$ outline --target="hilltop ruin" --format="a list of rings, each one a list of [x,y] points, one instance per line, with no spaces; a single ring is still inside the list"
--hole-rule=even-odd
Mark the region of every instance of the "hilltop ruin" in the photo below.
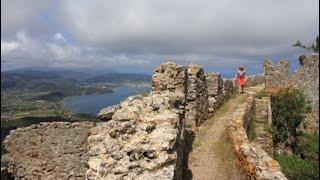
[[[215,113],[220,106],[232,96],[234,87],[232,80],[223,79],[219,73],[205,73],[201,67],[197,65],[182,66],[172,62],[166,62],[156,67],[152,77],[152,90],[150,94],[132,96],[123,101],[118,105],[102,109],[98,115],[104,122],[96,124],[88,123],[44,123],[14,130],[5,138],[4,145],[8,153],[2,157],[8,164],[8,172],[16,179],[24,178],[31,179],[37,178],[56,179],[183,179],[185,137],[185,130],[187,126],[194,130],[201,126],[207,119]],[[238,160],[238,165],[245,177],[255,179],[286,179],[282,172],[278,163],[272,159],[272,144],[270,147],[270,136],[265,134],[263,130],[259,134],[260,139],[254,142],[249,140],[246,131],[250,116],[250,111],[260,111],[255,115],[263,123],[270,124],[270,103],[268,99],[255,100],[254,95],[265,87],[270,90],[285,87],[292,85],[301,89],[312,103],[315,110],[319,108],[319,82],[318,55],[300,57],[301,65],[294,74],[290,74],[288,61],[281,61],[279,65],[274,65],[269,61],[264,62],[264,76],[249,76],[249,81],[253,87],[248,89],[246,100],[237,107],[228,120],[228,136],[231,142],[233,150]],[[315,128],[313,119],[307,128]],[[71,132],[70,136],[65,133],[67,128]],[[77,161],[73,160],[78,157]]]

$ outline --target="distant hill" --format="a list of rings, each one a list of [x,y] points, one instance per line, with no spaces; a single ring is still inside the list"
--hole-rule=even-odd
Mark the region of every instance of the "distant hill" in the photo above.
[[[150,82],[151,80],[151,76],[149,75],[142,74],[124,73],[109,73],[107,74],[106,74],[87,79],[86,82],[95,83],[102,83],[106,82],[111,83],[130,82]]]
[[[89,85],[93,83],[110,83],[119,84],[125,82],[150,82],[151,76],[142,74],[122,73],[109,73],[102,75],[95,76],[92,74],[62,69],[64,70],[55,69],[51,70],[40,70],[28,69],[20,69],[2,72],[1,73],[1,90],[19,89],[25,89],[29,90],[33,92],[61,92],[65,96],[79,94],[79,91],[87,93],[90,92],[94,92],[98,89],[95,87],[91,87],[87,88],[86,85]]]

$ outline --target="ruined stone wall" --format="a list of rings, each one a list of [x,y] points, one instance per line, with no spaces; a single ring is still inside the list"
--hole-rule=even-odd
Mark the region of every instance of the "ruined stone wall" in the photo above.
[[[260,75],[250,75],[246,78],[248,78],[247,81],[246,86],[249,87],[256,86],[260,84],[264,84],[265,82],[265,80],[263,74],[258,74]]]
[[[200,66],[192,64],[187,67],[187,86],[186,101],[187,99],[186,106],[186,123],[194,127],[198,126],[204,122],[207,119],[208,115],[209,102],[208,99],[208,93],[206,77],[203,70]]]
[[[168,61],[156,67],[152,79],[152,92],[146,96],[138,95],[129,97],[119,104],[103,109],[99,113],[97,117],[105,121],[95,125],[91,123],[47,123],[19,129],[12,131],[5,141],[5,146],[8,151],[6,158],[11,165],[9,169],[13,176],[19,178],[74,179],[182,179],[184,143],[184,128],[186,119],[198,126],[208,117],[209,107],[213,108],[212,112],[219,107],[223,99],[231,96],[233,87],[231,82],[226,82],[224,87],[220,74],[211,74],[205,75],[202,68],[196,65],[191,65],[184,67]],[[24,147],[31,147],[26,151]],[[210,97],[212,101],[209,105]],[[207,83],[206,76],[209,79]]]
[[[94,125],[94,123],[84,122],[79,123],[57,122],[50,123],[42,123],[23,128],[19,128],[11,132],[4,140],[4,147],[7,152],[1,159],[2,162],[8,162],[8,173],[12,175],[14,179],[85,179],[87,162],[89,158],[87,154],[88,148],[88,144],[86,141],[90,130]]]
[[[304,55],[299,57],[300,64],[296,72],[290,75],[289,65],[289,61],[281,60],[278,65],[273,65],[272,61],[266,60],[264,63],[264,73],[266,89],[273,88],[281,88],[291,86],[299,88],[302,91],[315,107],[319,107],[319,54],[312,54],[304,57]]]
[[[311,102],[314,107],[319,107],[319,55],[311,55],[307,56],[300,56],[299,58],[300,64],[297,70],[294,74],[291,80],[293,86],[295,86],[299,88],[306,95],[307,99]]]
[[[253,103],[255,103],[255,110],[254,125],[254,129],[256,136],[253,141],[258,144],[267,152],[269,156],[273,157],[273,150],[274,152],[272,134],[268,131],[268,127],[271,126],[271,122],[269,122],[272,117],[271,113],[270,98],[268,97],[264,97],[260,99],[259,98],[255,98]]]
[[[209,112],[212,113],[216,111],[221,104],[223,99],[223,90],[225,90],[225,94],[227,95],[228,93],[228,89],[222,89],[224,88],[222,79],[220,73],[206,73],[207,84],[208,90],[209,108]]]
[[[265,61],[264,66],[264,70],[265,82],[266,90],[275,90],[289,86],[298,88],[306,97],[309,102],[310,100],[312,107],[312,112],[307,114],[305,120],[301,125],[301,129],[305,131],[317,131],[319,128],[319,54],[309,54],[311,55],[303,56],[305,55],[299,57],[300,64],[298,68],[294,73],[290,74],[289,69],[289,65],[288,61],[283,60],[277,65],[273,65],[272,61]]]
[[[264,73],[265,83],[265,87],[268,91],[268,89],[272,90],[273,89],[277,89],[285,87],[287,87],[290,82],[290,66],[289,61],[285,60],[281,60],[277,65],[273,64],[273,62],[269,60],[265,60],[264,63]]]
[[[223,99],[228,100],[232,95],[234,91],[234,84],[232,80],[226,79],[224,80],[223,81],[223,90],[222,95],[223,93]]]
[[[118,106],[104,111],[113,117],[106,122],[93,128],[88,139],[89,143],[89,167],[87,174],[87,179],[176,179],[181,179],[183,168],[182,162],[184,143],[184,129],[186,96],[187,80],[185,68],[172,62],[168,62],[156,67],[152,80],[152,93],[146,97],[140,95],[129,97]]]
[[[161,92],[167,90],[171,92],[173,92],[186,93],[187,77],[187,70],[184,66],[178,65],[173,62],[166,62],[156,67],[153,74],[152,79],[152,84],[151,82],[152,88],[152,92],[156,93]]]
[[[234,113],[229,125],[228,130],[228,137],[231,143],[235,154],[238,159],[238,165],[242,171],[243,174],[247,176],[248,179],[261,179],[272,180],[274,179],[283,180],[287,179],[282,172],[278,162],[271,158],[263,148],[259,145],[255,143],[250,142],[247,136],[246,131],[244,125],[248,118],[253,102],[253,94],[251,94],[244,103],[240,104],[237,109]]]

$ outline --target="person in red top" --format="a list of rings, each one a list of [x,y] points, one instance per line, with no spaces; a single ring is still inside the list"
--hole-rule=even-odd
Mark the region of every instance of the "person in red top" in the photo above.
[[[238,72],[236,73],[235,80],[236,84],[238,84],[239,90],[239,94],[242,93],[244,93],[244,87],[246,84],[247,79],[246,74],[245,68],[242,66],[241,65],[238,69]]]

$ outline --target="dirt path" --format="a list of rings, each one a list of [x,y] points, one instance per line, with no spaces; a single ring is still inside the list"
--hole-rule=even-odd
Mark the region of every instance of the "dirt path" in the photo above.
[[[186,159],[187,163],[188,163],[184,173],[185,176],[184,179],[204,180],[235,180],[240,179],[240,174],[236,165],[236,159],[232,151],[230,143],[226,140],[226,130],[228,122],[239,104],[248,96],[248,92],[250,95],[251,93],[249,89],[246,94],[236,95],[227,102],[222,105],[217,112],[203,124],[194,139],[188,138],[186,139],[191,139],[186,146],[189,152],[186,153],[190,155]],[[186,131],[190,138],[191,136],[190,131]]]

